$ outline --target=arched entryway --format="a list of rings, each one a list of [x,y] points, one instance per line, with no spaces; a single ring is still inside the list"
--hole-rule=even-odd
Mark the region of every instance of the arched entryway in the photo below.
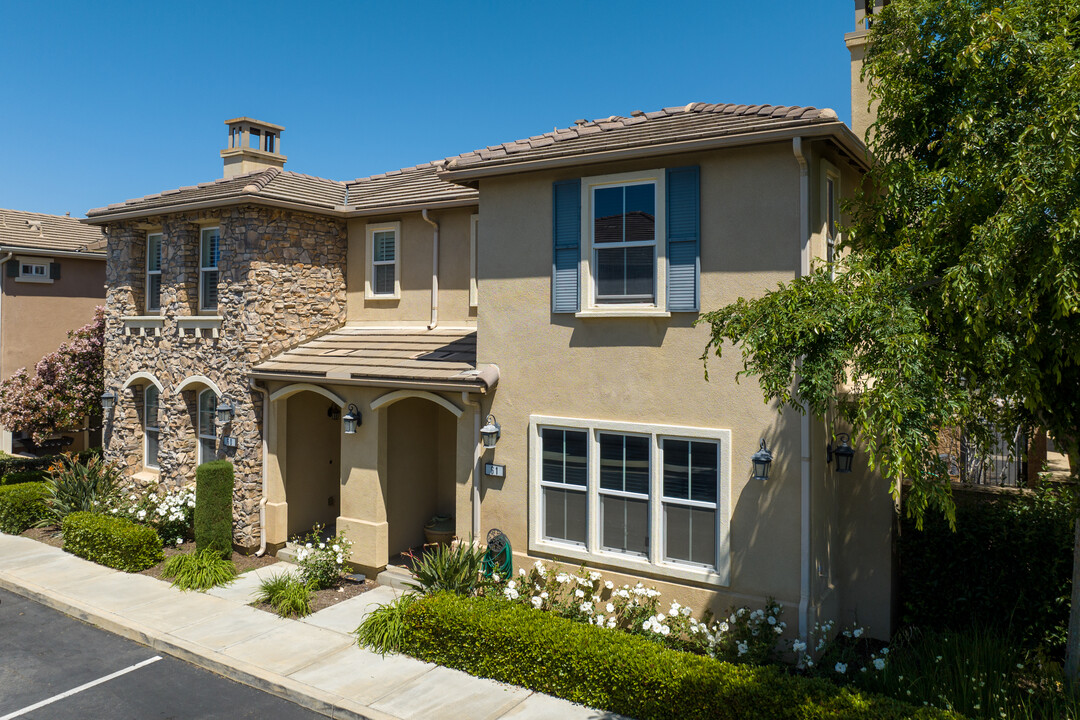
[[[387,424],[386,490],[387,494],[388,548],[390,557],[425,543],[424,526],[435,515],[454,516],[456,501],[456,466],[457,416],[446,408],[446,400],[438,403],[422,396],[412,396],[394,400],[383,408]]]
[[[339,406],[320,393],[304,390],[291,395],[281,401],[285,406],[285,420],[288,445],[285,461],[285,494],[287,505],[287,532],[289,538],[307,534],[314,524],[322,524],[330,533],[334,533],[340,509],[340,459],[341,455],[340,412]]]

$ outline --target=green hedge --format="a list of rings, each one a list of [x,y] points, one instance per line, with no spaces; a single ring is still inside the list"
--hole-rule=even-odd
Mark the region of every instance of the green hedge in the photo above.
[[[226,558],[231,556],[232,546],[234,468],[228,460],[216,460],[198,466],[196,470],[196,505],[194,515],[194,538],[198,550],[213,548],[218,549]]]
[[[11,484],[6,479],[10,474],[31,471],[46,471],[58,458],[57,454],[30,458],[12,456],[0,458],[0,479],[0,484]],[[92,457],[101,457],[100,449],[95,448],[83,451],[77,454],[77,459],[84,463]]]
[[[877,720],[957,718],[951,713],[908,705],[885,697],[838,687],[828,681],[788,675],[779,668],[729,664],[701,656],[667,649],[643,637],[583,624],[494,598],[466,598],[446,593],[421,598],[405,610],[406,637],[403,650],[418,658],[643,720],[647,718],[714,718],[718,720],[804,720],[826,718],[849,720]]]
[[[1064,493],[1046,489],[1035,492],[992,493],[962,490],[957,492],[956,533],[940,515],[926,516],[921,532],[912,521],[905,518],[898,543],[900,563],[900,589],[904,623],[942,631],[965,631],[974,624],[1013,632],[1029,646],[1043,645],[1054,651],[1063,651],[1068,619],[1072,567],[1074,502]]]
[[[31,482],[43,482],[48,476],[47,470],[24,470],[22,471],[14,471],[0,477],[0,486],[5,486]]]
[[[157,564],[163,559],[162,542],[155,530],[120,517],[87,512],[77,512],[65,517],[62,526],[64,550],[102,565],[128,572],[137,572]]]
[[[46,510],[45,499],[49,494],[47,486],[40,481],[0,487],[0,533],[19,534],[31,527],[43,518]]]

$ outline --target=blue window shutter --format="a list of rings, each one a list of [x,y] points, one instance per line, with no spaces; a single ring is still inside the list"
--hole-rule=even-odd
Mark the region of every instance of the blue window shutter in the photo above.
[[[580,247],[581,237],[581,214],[580,179],[566,180],[553,183],[553,257],[552,280],[552,311],[556,313],[576,312],[580,309],[579,276]]]
[[[667,260],[667,310],[673,312],[690,312],[699,310],[700,298],[700,218],[699,167],[668,168],[666,172]]]

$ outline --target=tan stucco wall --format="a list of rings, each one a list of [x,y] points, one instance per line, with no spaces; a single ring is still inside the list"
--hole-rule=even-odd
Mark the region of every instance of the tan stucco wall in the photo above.
[[[349,247],[347,281],[348,303],[348,320],[376,325],[406,323],[427,325],[430,319],[433,258],[433,227],[423,220],[419,212],[353,219],[348,222],[348,239]],[[471,217],[476,211],[475,207],[429,211],[429,218],[439,223],[440,241],[438,322],[445,325],[463,325],[475,322],[475,310],[469,307]],[[400,299],[365,299],[365,280],[370,272],[366,257],[366,229],[369,224],[401,222],[400,253]]]
[[[68,331],[79,328],[92,320],[95,307],[104,304],[105,261],[63,257],[56,257],[52,260],[61,264],[61,278],[50,283],[21,282],[0,272],[3,294],[0,306],[2,313],[0,320],[0,378],[5,378],[20,367],[25,367],[33,373],[33,366],[46,354],[56,350],[67,338]]]
[[[286,493],[288,500],[288,536],[306,535],[317,522],[332,530],[339,513],[341,420],[328,417],[327,410],[332,403],[327,398],[312,392],[301,392],[287,399],[286,422],[288,436],[292,439],[286,461]]]
[[[845,40],[851,56],[850,66],[852,129],[859,138],[865,142],[867,138],[867,131],[876,119],[876,103],[871,106],[870,95],[865,82],[862,77],[862,72],[866,49],[867,31],[862,31],[847,34]]]

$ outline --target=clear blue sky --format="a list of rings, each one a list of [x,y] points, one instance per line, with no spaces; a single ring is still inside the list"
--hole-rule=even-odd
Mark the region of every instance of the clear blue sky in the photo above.
[[[7,2],[0,13],[0,73],[4,87],[0,104],[0,207],[80,216],[93,207],[221,177],[227,118],[245,115],[285,126],[281,144],[291,170],[345,181],[569,126],[578,118],[597,118],[700,101],[828,106],[850,122],[849,58],[842,36],[855,25],[851,0],[754,2],[723,0],[708,2],[432,2],[427,0],[327,2],[84,2]]]

